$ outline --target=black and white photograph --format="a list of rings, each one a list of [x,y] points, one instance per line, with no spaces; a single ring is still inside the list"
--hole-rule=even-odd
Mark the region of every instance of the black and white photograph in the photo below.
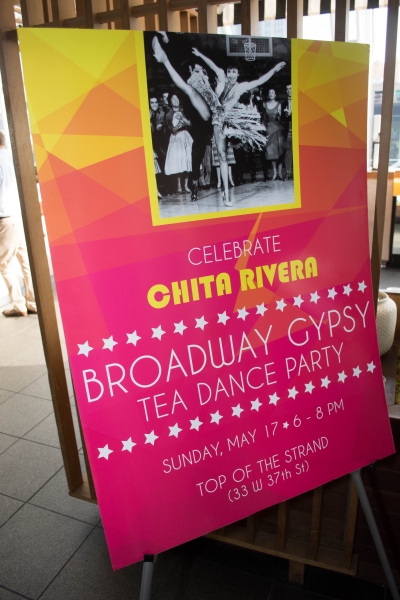
[[[149,110],[160,219],[167,219],[231,211],[278,210],[282,207],[295,206],[292,133],[291,39],[153,32],[144,32]]]

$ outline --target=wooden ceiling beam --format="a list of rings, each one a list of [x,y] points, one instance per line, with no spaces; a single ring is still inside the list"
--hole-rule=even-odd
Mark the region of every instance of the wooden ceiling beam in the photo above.
[[[111,23],[120,20],[122,20],[122,9],[121,8],[102,12],[96,14],[95,17],[95,21],[100,24]]]
[[[84,16],[79,16],[75,17],[66,19],[62,22],[62,27],[67,28],[84,28],[87,26],[86,23],[86,17]]]
[[[136,18],[145,17],[150,15],[154,15],[158,14],[159,10],[159,5],[158,1],[153,3],[138,5],[131,7],[131,15]]]

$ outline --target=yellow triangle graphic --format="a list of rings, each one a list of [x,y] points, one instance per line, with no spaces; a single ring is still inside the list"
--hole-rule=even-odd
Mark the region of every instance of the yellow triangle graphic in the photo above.
[[[131,36],[131,32],[125,31],[113,31],[111,35],[109,31],[105,30],[44,28],[40,29],[28,30],[36,39],[49,46],[55,51],[81,69],[91,78],[97,80],[106,68],[128,36]],[[51,52],[50,47],[47,52]]]
[[[43,134],[42,137],[46,150],[73,167],[78,170],[91,165],[143,146],[143,137],[109,136],[82,135],[55,135]]]
[[[25,83],[28,93],[30,110],[33,110],[37,122],[90,91],[97,83],[97,79],[93,77],[67,57],[63,56],[57,49],[50,46],[31,30],[21,31],[20,41]],[[49,29],[40,33],[51,33]],[[61,34],[65,32],[57,30]]]
[[[330,113],[332,117],[333,117],[338,121],[345,127],[347,128],[348,127],[347,124],[346,117],[343,109],[341,107],[341,109],[334,111]]]

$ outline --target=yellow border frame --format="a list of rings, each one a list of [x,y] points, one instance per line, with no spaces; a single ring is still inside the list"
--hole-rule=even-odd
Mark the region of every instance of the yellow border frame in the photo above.
[[[294,179],[294,202],[289,204],[275,205],[262,208],[258,207],[243,209],[237,209],[176,217],[160,218],[159,205],[154,167],[154,162],[151,131],[149,115],[147,78],[143,32],[135,31],[140,103],[142,122],[144,146],[152,221],[154,226],[176,223],[189,222],[243,215],[271,212],[301,208],[298,133],[298,108],[297,95],[292,95],[293,114],[292,119],[293,168],[296,175]],[[291,48],[292,62],[292,89],[297,90],[297,70],[294,66],[293,44]]]

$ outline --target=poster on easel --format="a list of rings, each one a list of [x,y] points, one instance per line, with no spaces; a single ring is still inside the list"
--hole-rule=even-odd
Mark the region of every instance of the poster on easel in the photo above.
[[[35,29],[19,30],[26,95],[48,238],[77,402],[113,569],[118,569],[253,514],[383,458],[394,451],[387,411],[376,334],[369,256],[366,181],[366,130],[369,51],[365,45],[288,39],[130,31]]]

